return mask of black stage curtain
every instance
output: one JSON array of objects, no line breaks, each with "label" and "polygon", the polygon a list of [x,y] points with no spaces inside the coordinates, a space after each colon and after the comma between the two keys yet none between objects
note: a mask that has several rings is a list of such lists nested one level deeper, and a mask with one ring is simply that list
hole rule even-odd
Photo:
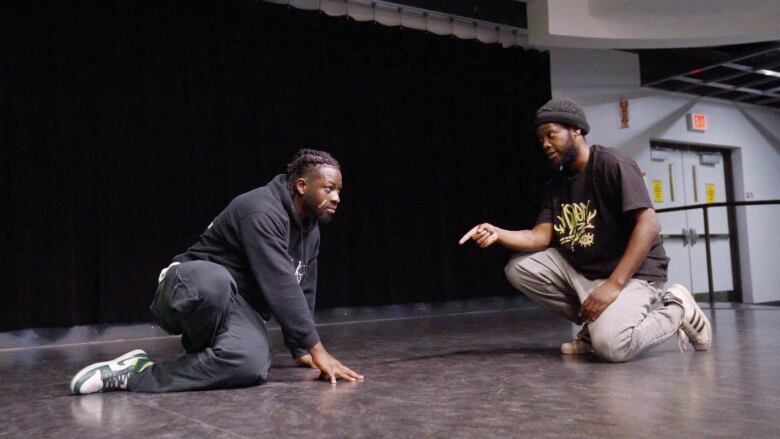
[{"label": "black stage curtain", "polygon": [[509,251],[457,246],[457,240],[471,225],[488,220],[508,228],[531,226],[537,212],[538,194],[548,170],[530,127],[534,111],[550,97],[548,54],[531,50],[509,49],[406,29],[382,27],[256,1],[206,2],[150,1],[6,2],[0,8],[0,210],[2,330],[81,324],[149,321],[148,307],[160,268],[191,243],[233,196],[261,185],[281,171],[298,147],[329,149],[343,164],[345,188],[336,220],[322,229],[318,307],[362,306],[515,294],[502,276]]}]

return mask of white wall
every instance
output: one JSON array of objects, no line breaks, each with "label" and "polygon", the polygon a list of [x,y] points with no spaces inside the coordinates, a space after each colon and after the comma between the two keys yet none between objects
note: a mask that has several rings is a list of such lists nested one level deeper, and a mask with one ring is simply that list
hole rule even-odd
[{"label": "white wall", "polygon": [[[610,50],[568,49],[550,49],[552,97],[571,97],[583,104],[591,127],[588,142],[621,148],[630,153],[642,168],[648,164],[650,139],[734,147],[735,194],[737,201],[744,200],[746,192],[752,192],[755,199],[780,199],[780,111],[754,106],[692,96],[640,89],[639,63],[638,55]],[[743,298],[746,304],[780,300],[780,272],[777,268],[777,250],[780,246],[780,206],[738,208],[738,234],[743,282]],[[709,128],[705,134],[687,131],[685,115],[690,112],[704,113],[708,116]],[[629,100],[630,128],[621,129],[618,102],[622,97]]]}]

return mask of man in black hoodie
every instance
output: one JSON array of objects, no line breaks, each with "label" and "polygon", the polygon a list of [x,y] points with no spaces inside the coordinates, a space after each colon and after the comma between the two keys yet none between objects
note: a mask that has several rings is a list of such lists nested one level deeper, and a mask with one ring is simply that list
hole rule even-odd
[{"label": "man in black hoodie", "polygon": [[255,385],[265,380],[271,363],[268,335],[264,320],[274,316],[282,327],[285,343],[299,365],[320,369],[323,378],[335,383],[337,378],[354,381],[364,378],[345,366],[327,352],[320,340],[313,321],[317,276],[317,259],[320,239],[318,223],[331,221],[339,203],[342,180],[339,163],[325,151],[300,150],[287,168],[287,174],[278,175],[266,185],[236,197],[213,221],[195,244],[174,259],[171,265],[162,270],[151,310],[158,324],[170,334],[182,334],[182,343],[187,353],[174,361],[153,363],[143,350],[133,350],[113,360],[87,366],[75,375],[70,384],[72,393],[81,394],[119,390],[146,392],[163,392],[220,388]]}]

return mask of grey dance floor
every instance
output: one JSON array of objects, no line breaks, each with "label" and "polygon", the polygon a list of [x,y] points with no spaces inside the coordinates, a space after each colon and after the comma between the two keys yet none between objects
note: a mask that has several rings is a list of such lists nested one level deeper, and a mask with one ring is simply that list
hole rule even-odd
[{"label": "grey dance floor", "polygon": [[151,438],[344,437],[621,437],[780,437],[780,308],[737,306],[714,310],[715,343],[710,353],[679,352],[674,339],[626,364],[606,364],[591,355],[568,357],[559,354],[558,345],[573,334],[571,325],[532,306],[519,309],[323,325],[319,330],[330,351],[367,377],[364,382],[333,385],[316,380],[317,371],[295,368],[282,348],[279,331],[274,329],[275,364],[267,384],[250,388],[156,395],[121,392],[76,397],[68,395],[68,380],[81,366],[144,347],[153,358],[175,358],[180,351],[177,337],[42,348],[0,350],[0,437],[63,438],[147,437]]}]

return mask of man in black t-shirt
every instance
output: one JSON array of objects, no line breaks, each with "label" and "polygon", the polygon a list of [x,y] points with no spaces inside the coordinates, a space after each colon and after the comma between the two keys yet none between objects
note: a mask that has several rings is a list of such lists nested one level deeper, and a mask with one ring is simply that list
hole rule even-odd
[{"label": "man in black t-shirt", "polygon": [[[664,290],[668,263],[659,235],[660,226],[636,162],[619,150],[588,144],[585,139],[589,126],[582,107],[570,99],[553,99],[538,110],[535,125],[538,138],[547,157],[559,172],[546,186],[540,214],[533,230],[508,231],[486,223],[475,226],[461,238],[461,244],[470,239],[483,248],[498,243],[508,248],[524,252],[512,257],[505,269],[506,276],[513,286],[546,308],[584,326],[575,339],[560,346],[563,354],[576,354],[592,351],[607,361],[616,362],[628,361],[640,353],[661,343],[676,333],[682,342],[690,341],[696,350],[708,350],[712,339],[711,324],[687,289],[678,283]],[[659,299],[663,306],[650,310]]]}]

